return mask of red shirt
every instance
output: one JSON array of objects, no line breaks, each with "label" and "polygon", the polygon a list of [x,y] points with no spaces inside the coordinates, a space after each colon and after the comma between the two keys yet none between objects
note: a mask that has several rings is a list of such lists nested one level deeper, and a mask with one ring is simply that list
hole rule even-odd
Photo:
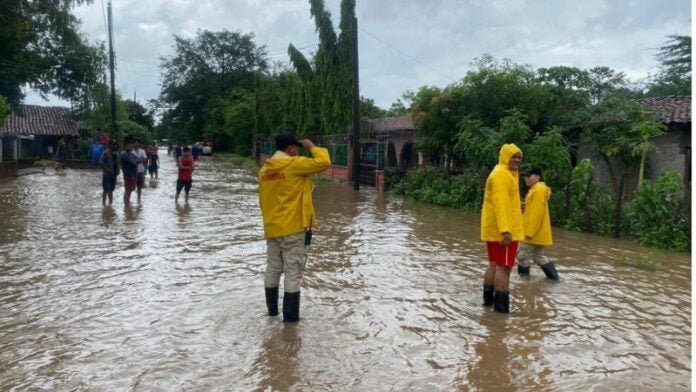
[{"label": "red shirt", "polygon": [[[183,169],[179,168],[178,175],[178,179],[183,180],[192,180],[192,171],[187,169]],[[192,166],[193,164],[193,158],[191,157],[181,156],[180,161],[182,166]]]}]

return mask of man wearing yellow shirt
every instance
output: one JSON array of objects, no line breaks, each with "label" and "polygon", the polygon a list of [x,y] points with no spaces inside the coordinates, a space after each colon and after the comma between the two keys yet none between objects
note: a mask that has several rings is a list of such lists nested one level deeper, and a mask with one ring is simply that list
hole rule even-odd
[{"label": "man wearing yellow shirt", "polygon": [[530,272],[530,261],[534,261],[544,272],[548,279],[559,280],[559,276],[553,263],[548,261],[543,254],[544,247],[552,244],[552,233],[548,202],[551,196],[551,188],[541,181],[542,172],[539,167],[533,166],[524,173],[524,180],[529,189],[525,201],[523,217],[525,236],[518,253],[518,274],[528,276]]},{"label": "man wearing yellow shirt", "polygon": [[[312,195],[313,185],[311,176],[323,172],[331,165],[329,153],[326,148],[317,147],[308,139],[298,141],[291,133],[275,137],[276,151],[272,157],[268,158],[259,172],[259,185],[260,205],[263,217],[264,233],[267,243],[267,264],[264,279],[266,302],[269,316],[278,316],[278,301],[280,277],[284,273],[283,322],[295,323],[299,321],[300,291],[306,259],[306,248],[311,240],[311,229],[316,223]],[[311,153],[312,158],[297,155],[302,146]]]},{"label": "man wearing yellow shirt", "polygon": [[495,311],[502,313],[509,313],[510,296],[509,289],[509,275],[514,264],[519,242],[524,236],[519,188],[519,169],[522,158],[522,150],[513,144],[504,144],[500,150],[498,163],[488,176],[485,187],[481,218],[481,239],[486,242],[489,264],[484,276],[483,292],[484,306],[493,306]]}]

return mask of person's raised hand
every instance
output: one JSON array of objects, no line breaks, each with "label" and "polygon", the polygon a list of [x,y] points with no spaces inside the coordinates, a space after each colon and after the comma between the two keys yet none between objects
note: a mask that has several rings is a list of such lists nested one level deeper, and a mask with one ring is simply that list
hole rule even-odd
[{"label": "person's raised hand", "polygon": [[302,146],[304,148],[307,150],[311,150],[310,149],[315,147],[315,146],[311,140],[307,139],[301,139],[303,140],[299,140],[299,142]]}]

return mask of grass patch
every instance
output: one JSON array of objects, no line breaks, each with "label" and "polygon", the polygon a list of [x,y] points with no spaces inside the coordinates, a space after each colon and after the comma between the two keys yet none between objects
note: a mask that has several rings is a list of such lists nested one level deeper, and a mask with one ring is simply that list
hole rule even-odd
[{"label": "grass patch", "polygon": [[253,173],[258,173],[260,167],[254,159],[247,157],[231,153],[216,153],[214,156],[225,161],[230,162],[235,165],[247,170]]},{"label": "grass patch", "polygon": [[649,258],[649,257],[644,255],[638,260],[628,258],[630,257],[625,256],[617,263],[621,266],[652,272],[655,272],[662,267],[659,262]]}]

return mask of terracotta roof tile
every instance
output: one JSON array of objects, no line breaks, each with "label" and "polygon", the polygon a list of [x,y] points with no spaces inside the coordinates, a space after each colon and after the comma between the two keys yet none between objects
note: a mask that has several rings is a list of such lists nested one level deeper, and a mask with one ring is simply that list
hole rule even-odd
[{"label": "terracotta roof tile", "polygon": [[638,102],[650,105],[659,110],[661,114],[663,122],[667,124],[672,123],[686,123],[691,122],[691,96],[673,96],[657,97],[655,98],[639,99]]},{"label": "terracotta roof tile", "polygon": [[379,133],[383,132],[394,131],[414,131],[415,129],[412,119],[409,113],[408,114],[396,117],[388,117],[373,119],[369,119],[368,122],[371,132]]},{"label": "terracotta roof tile", "polygon": [[48,107],[33,105],[26,105],[22,104],[17,111],[14,110],[0,129],[0,134],[17,135],[57,135],[61,136],[78,135],[80,124],[74,117],[69,108],[59,107]]}]

